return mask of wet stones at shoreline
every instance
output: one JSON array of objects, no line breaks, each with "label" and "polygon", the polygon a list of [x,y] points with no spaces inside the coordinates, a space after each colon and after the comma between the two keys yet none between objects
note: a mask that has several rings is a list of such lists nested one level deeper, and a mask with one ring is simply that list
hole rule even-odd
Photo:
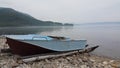
[{"label": "wet stones at shoreline", "polygon": [[[18,58],[17,60],[18,56],[10,54],[11,53],[0,53],[0,68],[120,68],[120,61],[118,60],[111,59],[106,57],[101,57],[96,55],[90,54],[91,55],[85,54],[79,54],[79,53],[68,56],[64,56],[56,58],[46,59],[35,62],[29,63],[23,63],[22,60],[18,60]],[[5,38],[0,38],[0,49],[7,48],[9,48],[5,42],[6,41]]]}]

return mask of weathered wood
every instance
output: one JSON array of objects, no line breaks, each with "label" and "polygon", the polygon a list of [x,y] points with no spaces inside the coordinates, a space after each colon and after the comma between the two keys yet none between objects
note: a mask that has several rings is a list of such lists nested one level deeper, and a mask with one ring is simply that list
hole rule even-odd
[{"label": "weathered wood", "polygon": [[99,45],[92,47],[88,48],[81,52],[85,53],[88,53],[93,51],[100,46],[97,46]]},{"label": "weathered wood", "polygon": [[65,52],[59,53],[61,52],[57,53],[45,54],[36,55],[30,56],[22,57],[22,61],[26,63],[31,62],[38,61],[43,59],[56,58],[58,57],[71,55],[79,52],[80,53],[88,53],[93,51],[100,46],[96,46],[94,47],[89,48],[82,50],[78,50]]},{"label": "weathered wood", "polygon": [[31,62],[40,60],[44,59],[55,58],[62,56],[65,56],[73,54],[79,52],[77,51],[68,51],[70,52],[59,53],[61,52],[56,53],[44,54],[36,55],[34,55],[31,57],[32,56],[22,57],[23,62]]}]

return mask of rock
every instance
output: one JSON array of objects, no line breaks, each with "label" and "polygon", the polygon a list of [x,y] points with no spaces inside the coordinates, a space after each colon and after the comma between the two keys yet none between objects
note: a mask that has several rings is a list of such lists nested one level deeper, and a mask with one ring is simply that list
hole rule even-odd
[{"label": "rock", "polygon": [[103,66],[103,65],[104,64],[100,63],[96,66],[100,67]]},{"label": "rock", "polygon": [[88,68],[87,65],[81,65],[81,67],[79,68]]},{"label": "rock", "polygon": [[114,68],[109,65],[105,65],[104,68]]},{"label": "rock", "polygon": [[79,62],[82,62],[82,59],[78,59]]},{"label": "rock", "polygon": [[0,61],[1,62],[0,65],[1,66],[6,64],[6,62],[2,61]]},{"label": "rock", "polygon": [[109,63],[112,63],[116,60],[110,60]]},{"label": "rock", "polygon": [[116,68],[120,68],[120,65],[116,64],[111,64],[112,67]]},{"label": "rock", "polygon": [[14,68],[18,66],[20,64],[16,63],[12,63],[14,64],[11,64],[12,68]]},{"label": "rock", "polygon": [[104,61],[103,64],[106,65],[109,63],[106,61]]},{"label": "rock", "polygon": [[49,63],[51,62],[47,59],[45,59],[45,62]]},{"label": "rock", "polygon": [[18,64],[22,64],[24,62],[22,60],[18,60],[17,62]]},{"label": "rock", "polygon": [[90,61],[95,62],[95,60],[94,59],[90,59]]},{"label": "rock", "polygon": [[85,56],[82,60],[83,62],[87,62],[88,60],[87,56],[86,58]]}]

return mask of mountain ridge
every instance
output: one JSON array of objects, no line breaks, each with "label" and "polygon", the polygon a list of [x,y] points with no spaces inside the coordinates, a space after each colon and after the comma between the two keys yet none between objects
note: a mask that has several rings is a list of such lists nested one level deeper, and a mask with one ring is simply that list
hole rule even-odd
[{"label": "mountain ridge", "polygon": [[16,26],[63,26],[63,24],[58,22],[46,21],[39,20],[29,15],[18,11],[11,8],[6,8],[0,7],[0,27],[13,26],[11,27]]}]

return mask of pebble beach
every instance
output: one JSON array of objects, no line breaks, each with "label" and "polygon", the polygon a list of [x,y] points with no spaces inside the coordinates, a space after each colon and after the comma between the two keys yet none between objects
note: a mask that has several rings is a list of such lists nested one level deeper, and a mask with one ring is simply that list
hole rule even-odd
[{"label": "pebble beach", "polygon": [[0,37],[0,68],[120,68],[120,60],[110,58],[96,55],[94,54],[90,54],[86,53],[82,54],[78,53],[67,56],[64,56],[55,58],[45,59],[33,62],[27,63],[23,62],[22,59],[18,59],[19,56],[20,58],[20,56],[9,53],[2,53],[1,51],[2,49],[6,49],[9,48],[7,44],[6,43],[5,44],[6,40],[4,37]]}]

